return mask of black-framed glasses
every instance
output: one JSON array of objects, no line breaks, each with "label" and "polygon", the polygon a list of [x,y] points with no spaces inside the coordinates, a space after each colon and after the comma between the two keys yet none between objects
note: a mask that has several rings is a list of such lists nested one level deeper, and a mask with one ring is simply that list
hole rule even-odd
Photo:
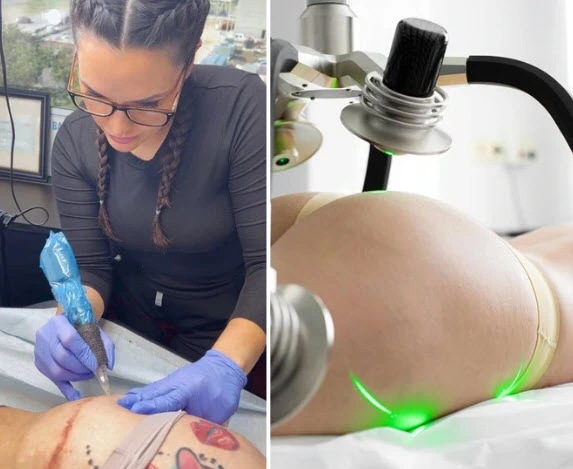
[{"label": "black-framed glasses", "polygon": [[140,125],[154,127],[161,127],[167,124],[175,114],[177,108],[184,82],[183,78],[188,66],[184,67],[181,75],[176,85],[179,89],[176,95],[171,109],[155,109],[143,108],[119,105],[102,99],[93,97],[76,91],[73,88],[76,81],[76,73],[77,51],[74,55],[67,90],[74,104],[77,108],[95,116],[102,117],[109,117],[116,111],[123,111],[132,122]]}]

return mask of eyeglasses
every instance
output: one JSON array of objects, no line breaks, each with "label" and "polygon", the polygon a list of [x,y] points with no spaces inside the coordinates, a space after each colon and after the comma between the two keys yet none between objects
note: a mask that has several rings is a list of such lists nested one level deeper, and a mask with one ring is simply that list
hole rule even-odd
[{"label": "eyeglasses", "polygon": [[179,88],[174,100],[171,110],[152,108],[154,109],[127,106],[123,106],[104,100],[83,94],[73,89],[76,82],[76,73],[77,51],[74,55],[67,90],[74,104],[77,108],[95,116],[104,117],[110,117],[116,110],[124,111],[129,119],[133,122],[140,125],[154,127],[161,127],[167,124],[175,114],[184,83],[183,77],[189,66],[185,66],[175,86]]}]

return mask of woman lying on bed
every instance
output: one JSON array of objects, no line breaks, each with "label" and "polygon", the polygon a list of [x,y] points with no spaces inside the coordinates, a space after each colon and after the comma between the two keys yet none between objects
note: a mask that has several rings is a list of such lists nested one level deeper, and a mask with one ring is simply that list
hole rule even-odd
[{"label": "woman lying on bed", "polygon": [[333,315],[335,339],[327,374],[317,393],[301,412],[277,428],[274,434],[341,434],[384,425],[408,430],[436,418],[490,398],[573,381],[573,226],[548,227],[507,242],[465,215],[437,201],[411,194],[386,192],[361,194],[339,198],[326,194],[297,194],[276,198],[272,202],[272,265],[277,271],[279,284],[299,284],[321,297]]},{"label": "woman lying on bed", "polygon": [[90,469],[203,469],[265,468],[265,458],[246,439],[220,426],[185,413],[161,414],[146,416],[133,413],[116,404],[118,396],[102,396],[73,401],[41,413],[32,413],[6,407],[0,409],[0,467],[10,469],[42,468],[47,469],[83,468]]}]

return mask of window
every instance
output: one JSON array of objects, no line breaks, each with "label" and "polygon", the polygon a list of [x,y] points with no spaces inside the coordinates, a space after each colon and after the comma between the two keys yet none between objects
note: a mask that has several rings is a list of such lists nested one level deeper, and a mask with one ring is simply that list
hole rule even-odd
[{"label": "window", "polygon": [[198,52],[196,63],[223,65],[234,67],[258,74],[264,79],[266,75],[266,0],[211,0],[211,10],[208,18],[203,36],[203,46]]},{"label": "window", "polygon": [[[4,30],[4,48],[7,62],[8,82],[10,87],[50,92],[52,108],[74,109],[66,91],[66,86],[74,48],[69,15],[69,0],[26,0],[15,2],[3,2]],[[203,36],[203,45],[196,56],[196,63],[212,64],[235,67],[259,74],[263,77],[266,73],[266,0],[212,0],[210,12]]]}]

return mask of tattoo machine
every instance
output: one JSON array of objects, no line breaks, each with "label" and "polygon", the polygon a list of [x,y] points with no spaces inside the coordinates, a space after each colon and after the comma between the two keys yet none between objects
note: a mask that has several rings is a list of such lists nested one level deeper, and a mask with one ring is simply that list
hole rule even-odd
[{"label": "tattoo machine", "polygon": [[108,359],[97,323],[94,317],[91,305],[86,296],[80,278],[80,274],[73,251],[64,234],[51,232],[40,256],[40,266],[51,287],[54,298],[63,307],[64,313],[70,323],[75,327],[79,334],[87,344],[96,357],[98,366],[95,375],[106,395],[110,395],[109,381],[106,368]]}]

